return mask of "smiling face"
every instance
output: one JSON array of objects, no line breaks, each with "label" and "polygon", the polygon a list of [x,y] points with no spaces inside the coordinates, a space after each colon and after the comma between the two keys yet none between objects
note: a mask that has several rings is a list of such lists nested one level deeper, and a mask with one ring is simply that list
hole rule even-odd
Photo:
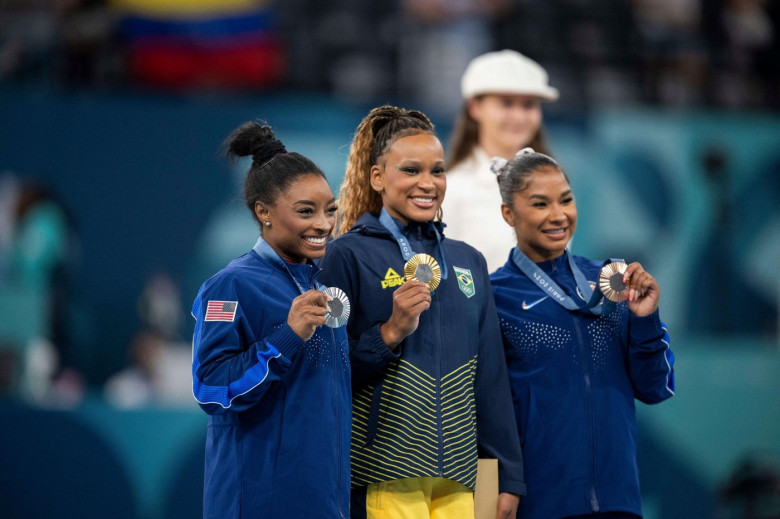
[{"label": "smiling face", "polygon": [[534,262],[550,260],[562,255],[576,228],[577,216],[576,206],[571,188],[563,173],[558,169],[547,167],[532,172],[526,188],[513,194],[512,207],[502,203],[502,211],[504,218],[515,230],[518,248]]},{"label": "smiling face", "polygon": [[258,201],[255,206],[255,212],[261,223],[264,240],[286,261],[294,263],[302,263],[310,259],[319,258],[324,255],[327,241],[335,224],[336,205],[334,196],[326,180],[321,176],[314,174],[308,174],[300,177],[291,184],[287,190],[278,197],[272,206],[266,206]]},{"label": "smiling face", "polygon": [[437,137],[427,133],[418,133],[397,139],[383,156],[379,157],[379,164],[372,166],[370,175],[372,188],[380,192],[384,209],[392,216],[400,220],[405,224],[410,221],[423,222],[433,220],[442,203],[446,188],[443,147]]},{"label": "smiling face", "polygon": [[470,100],[469,105],[469,113],[479,126],[479,144],[491,156],[501,156],[508,158],[514,155],[517,151],[530,144],[539,131],[542,123],[542,114],[541,103],[538,97],[523,95],[489,94]]}]

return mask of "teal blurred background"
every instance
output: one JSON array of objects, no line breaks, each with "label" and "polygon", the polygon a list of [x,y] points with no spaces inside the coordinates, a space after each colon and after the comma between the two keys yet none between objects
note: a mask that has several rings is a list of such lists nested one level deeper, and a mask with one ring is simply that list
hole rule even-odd
[{"label": "teal blurred background", "polygon": [[[0,254],[12,250],[4,187],[42,185],[52,203],[33,213],[21,249],[41,261],[57,256],[66,270],[54,291],[33,273],[24,287],[8,275],[13,257],[0,256],[0,518],[104,518],[152,519],[200,517],[205,417],[189,393],[190,305],[201,282],[229,261],[249,249],[259,233],[242,203],[241,180],[247,164],[229,165],[220,155],[219,144],[240,122],[266,119],[287,147],[310,157],[324,170],[335,193],[340,185],[353,131],[370,107],[388,102],[429,112],[446,144],[457,103],[457,78],[462,70],[453,40],[446,40],[448,70],[435,69],[434,79],[417,75],[409,60],[443,24],[413,21],[409,33],[397,29],[404,16],[391,1],[370,8],[358,2],[338,1],[331,6],[296,0],[269,19],[262,1],[247,16],[180,18],[166,0],[150,15],[144,0],[82,1],[88,9],[60,12],[64,21],[109,5],[109,20],[85,22],[87,27],[114,26],[120,37],[94,47],[53,45],[53,59],[30,47],[20,60],[25,66],[6,72],[14,18],[24,2],[10,2],[0,10],[0,245]],[[711,50],[724,34],[705,25],[716,4],[730,13],[740,2],[701,2],[701,25],[638,23],[625,2],[527,1],[505,6],[492,22],[492,47],[511,46],[546,65],[562,101],[543,107],[551,149],[571,177],[580,215],[573,251],[590,257],[637,259],[658,279],[662,290],[661,316],[668,325],[676,358],[677,395],[660,406],[639,406],[639,462],[647,519],[780,517],[780,266],[780,128],[777,33],[770,30],[770,53],[742,63],[732,49]],[[230,27],[245,29],[252,20],[255,39],[230,41]],[[750,489],[756,490],[756,512],[748,511]],[[637,13],[654,2],[631,2]],[[40,309],[58,307],[57,321]],[[474,35],[470,19],[459,34]],[[249,0],[230,0],[227,5],[252,5]],[[760,38],[736,50],[756,49]],[[777,16],[777,1],[763,4]]]}]

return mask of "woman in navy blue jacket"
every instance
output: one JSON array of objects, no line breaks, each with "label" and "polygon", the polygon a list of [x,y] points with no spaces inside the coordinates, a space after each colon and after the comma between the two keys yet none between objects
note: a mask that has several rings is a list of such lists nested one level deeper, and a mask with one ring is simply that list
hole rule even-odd
[{"label": "woman in navy blue jacket", "polygon": [[[321,279],[344,290],[354,305],[348,328],[353,378],[352,517],[383,518],[474,517],[473,495],[478,455],[499,459],[499,503],[497,517],[513,517],[524,488],[520,447],[515,431],[511,399],[496,314],[484,257],[467,244],[445,238],[437,217],[446,188],[443,149],[429,120],[423,113],[387,106],[373,109],[358,127],[352,146],[339,202],[341,234],[327,250]],[[405,263],[421,252],[436,259],[441,271],[440,283],[434,287],[414,279],[404,280]]]},{"label": "woman in navy blue jacket", "polygon": [[503,338],[520,439],[523,447],[527,495],[518,516],[527,519],[549,519],[582,517],[635,518],[642,516],[636,456],[636,426],[634,398],[652,405],[673,396],[673,358],[664,326],[658,316],[659,287],[655,279],[636,262],[627,266],[621,280],[627,285],[623,302],[615,303],[592,297],[603,264],[568,253],[566,247],[576,228],[577,211],[569,180],[554,160],[527,147],[497,170],[504,220],[515,229],[517,244],[505,265],[491,276]]},{"label": "woman in navy blue jacket", "polygon": [[351,394],[346,329],[324,327],[329,299],[316,279],[319,270],[312,260],[322,257],[335,222],[336,203],[322,170],[300,154],[287,152],[268,127],[251,122],[241,126],[226,140],[229,156],[253,156],[245,183],[245,201],[262,232],[253,248],[205,282],[194,301],[192,312],[196,322],[193,340],[193,392],[202,409],[209,415],[206,449],[204,505],[204,518],[346,519],[349,512],[349,453]]}]

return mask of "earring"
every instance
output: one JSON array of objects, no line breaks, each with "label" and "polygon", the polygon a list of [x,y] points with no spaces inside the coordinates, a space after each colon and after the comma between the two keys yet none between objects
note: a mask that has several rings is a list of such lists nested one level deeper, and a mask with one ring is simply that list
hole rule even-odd
[{"label": "earring", "polygon": [[269,221],[265,221],[264,224],[265,225],[270,227],[271,226],[271,222]]}]

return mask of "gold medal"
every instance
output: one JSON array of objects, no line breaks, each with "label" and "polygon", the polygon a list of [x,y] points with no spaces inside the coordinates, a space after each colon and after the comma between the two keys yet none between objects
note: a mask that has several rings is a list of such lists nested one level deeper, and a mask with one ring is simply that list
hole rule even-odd
[{"label": "gold medal", "polygon": [[601,270],[599,277],[599,288],[603,295],[609,300],[615,302],[620,302],[628,298],[628,293],[627,284],[623,282],[623,275],[628,265],[623,262],[613,262],[605,265]]},{"label": "gold medal", "polygon": [[431,256],[426,254],[416,254],[407,261],[404,267],[404,273],[406,281],[413,280],[420,281],[427,284],[430,291],[433,292],[439,285],[441,278],[441,270],[439,265],[435,259]]},{"label": "gold medal", "polygon": [[337,328],[342,326],[347,323],[348,318],[350,314],[350,303],[345,293],[340,289],[336,287],[328,287],[320,291],[330,296],[333,299],[327,303],[329,310],[327,314],[325,323],[328,327]]}]

